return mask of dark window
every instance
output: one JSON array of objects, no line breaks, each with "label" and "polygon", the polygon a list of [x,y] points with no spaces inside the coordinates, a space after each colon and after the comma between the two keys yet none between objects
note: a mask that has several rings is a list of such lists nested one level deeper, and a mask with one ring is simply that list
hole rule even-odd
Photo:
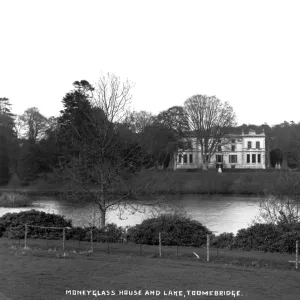
[{"label": "dark window", "polygon": [[256,154],[252,154],[252,163],[256,163]]},{"label": "dark window", "polygon": [[231,145],[231,151],[234,152],[236,148],[235,145]]},{"label": "dark window", "polygon": [[235,143],[235,139],[232,139],[231,142],[232,143],[234,144]]},{"label": "dark window", "polygon": [[182,155],[180,154],[178,158],[178,162],[181,163],[182,163]]},{"label": "dark window", "polygon": [[261,163],[261,154],[258,154],[257,161],[259,163]]},{"label": "dark window", "polygon": [[216,158],[217,163],[222,163],[223,161],[223,155],[218,155],[216,156],[217,160]]},{"label": "dark window", "polygon": [[183,157],[183,162],[186,163],[187,163],[187,154],[184,154]]},{"label": "dark window", "polygon": [[221,152],[222,150],[222,146],[220,145],[218,145],[218,152]]},{"label": "dark window", "polygon": [[193,163],[193,154],[189,154],[189,162],[192,163]]},{"label": "dark window", "polygon": [[250,163],[250,154],[247,154],[247,163]]},{"label": "dark window", "polygon": [[252,145],[251,146],[251,141],[249,141],[248,144],[248,149],[251,149]]},{"label": "dark window", "polygon": [[256,149],[260,149],[260,142],[256,142]]},{"label": "dark window", "polygon": [[237,155],[229,155],[229,163],[237,163]]}]

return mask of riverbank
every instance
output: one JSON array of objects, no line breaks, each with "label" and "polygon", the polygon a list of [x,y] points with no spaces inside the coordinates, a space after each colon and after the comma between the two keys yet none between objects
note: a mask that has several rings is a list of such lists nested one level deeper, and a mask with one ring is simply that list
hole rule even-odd
[{"label": "riverbank", "polygon": [[[200,249],[187,248],[185,254],[178,258],[167,256],[163,252],[163,257],[150,256],[145,248],[145,255],[139,255],[139,248],[133,249],[129,245],[123,253],[116,253],[118,245],[112,246],[110,254],[105,253],[106,249],[102,251],[95,246],[93,254],[85,253],[73,253],[67,250],[65,257],[62,251],[47,251],[41,248],[39,240],[29,241],[29,249],[18,249],[16,245],[12,247],[0,239],[0,253],[2,260],[0,271],[1,289],[1,296],[5,299],[21,299],[25,300],[38,299],[73,299],[75,295],[67,295],[66,290],[80,291],[85,290],[114,291],[115,295],[101,295],[106,299],[132,299],[132,296],[125,296],[118,293],[125,290],[136,291],[141,290],[142,295],[135,298],[140,299],[179,299],[175,296],[163,296],[164,291],[183,291],[186,299],[194,299],[198,297],[189,295],[187,291],[239,291],[250,300],[257,300],[298,299],[300,288],[294,283],[300,280],[300,273],[291,270],[291,265],[286,261],[291,259],[282,255],[281,259],[287,268],[270,268],[253,264],[248,266],[238,265],[229,259],[217,262],[213,255],[210,263],[206,263],[204,259],[197,260],[192,251],[199,253]],[[160,296],[145,296],[145,290],[160,291]],[[249,262],[259,260],[259,254],[252,253],[249,257]],[[90,299],[96,297],[91,296],[77,296],[78,299]],[[248,252],[241,252],[241,255],[248,255]],[[279,261],[277,254],[273,261]],[[88,245],[82,245],[83,248],[88,249]],[[158,252],[157,247],[153,251]]]},{"label": "riverbank", "polygon": [[[144,171],[135,176],[129,181],[125,182],[122,186],[118,186],[113,189],[111,193],[120,194],[124,194],[128,192],[129,188],[144,190],[149,193],[170,194],[233,194],[258,195],[275,192],[284,189],[282,182],[286,173],[284,171],[274,172],[255,171],[251,172],[225,172],[221,174],[212,169],[207,172],[197,171],[196,172],[182,171]],[[0,192],[16,192],[29,194],[50,195],[62,193],[66,191],[69,187],[68,185],[52,179],[48,180],[39,179],[25,187],[20,186],[16,187],[0,187]],[[296,192],[300,193],[300,185],[296,187]],[[291,174],[299,175],[295,172]],[[96,190],[94,187],[92,190]]]}]

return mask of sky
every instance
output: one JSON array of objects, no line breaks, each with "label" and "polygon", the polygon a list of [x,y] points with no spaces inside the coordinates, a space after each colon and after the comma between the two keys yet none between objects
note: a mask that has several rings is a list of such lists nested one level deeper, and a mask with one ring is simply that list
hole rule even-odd
[{"label": "sky", "polygon": [[145,110],[156,114],[175,105],[183,105],[185,100],[196,94],[215,96],[224,102],[229,102],[237,116],[238,124],[267,124],[272,125],[287,121],[300,122],[300,17],[300,1],[253,0],[249,1],[213,0],[208,1],[128,0],[87,0],[11,1],[0,0],[0,97],[9,97],[14,113],[21,114],[29,107],[38,107],[41,113],[47,117],[59,115],[64,95],[73,89],[72,82],[85,79],[94,85],[102,74],[109,72],[133,82],[131,108],[137,111]]}]

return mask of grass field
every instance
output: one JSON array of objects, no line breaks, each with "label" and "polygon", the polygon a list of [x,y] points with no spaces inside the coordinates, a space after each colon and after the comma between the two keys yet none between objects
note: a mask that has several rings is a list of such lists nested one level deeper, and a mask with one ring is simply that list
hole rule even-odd
[{"label": "grass field", "polygon": [[[163,247],[162,259],[157,256],[158,248],[154,246],[143,246],[141,255],[139,245],[110,244],[109,255],[107,244],[94,244],[94,254],[86,253],[74,253],[70,249],[85,250],[89,249],[89,243],[81,243],[80,247],[68,240],[66,246],[67,256],[63,256],[61,241],[52,241],[28,240],[29,249],[18,248],[18,241],[0,239],[0,299],[12,300],[59,299],[95,299],[95,296],[74,296],[66,295],[66,290],[79,290],[114,291],[116,295],[112,296],[97,296],[103,299],[171,299],[185,298],[190,299],[202,299],[206,296],[188,296],[188,291],[239,291],[245,296],[240,299],[268,299],[272,300],[281,299],[300,299],[300,271],[293,270],[293,266],[286,261],[294,260],[292,255],[272,254],[264,254],[256,252],[229,251],[225,253],[212,251],[210,263],[205,262],[205,255],[206,249],[186,248],[180,248],[178,258],[176,247]],[[117,294],[122,290],[141,290],[142,295],[134,296],[126,296]],[[185,296],[163,296],[170,291],[182,291]],[[144,294],[147,289],[161,292],[160,296],[148,296]],[[193,250],[201,256],[199,260],[192,254]],[[212,297],[216,299],[233,299],[233,297]],[[45,251],[50,248],[57,248],[57,251]]]}]

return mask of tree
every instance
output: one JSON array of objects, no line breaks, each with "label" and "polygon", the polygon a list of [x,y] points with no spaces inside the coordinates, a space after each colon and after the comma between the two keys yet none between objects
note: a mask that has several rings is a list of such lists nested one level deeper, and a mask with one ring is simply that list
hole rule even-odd
[{"label": "tree", "polygon": [[30,107],[32,108],[28,108],[20,117],[21,122],[22,121],[23,128],[25,131],[25,136],[28,140],[30,143],[34,144],[43,137],[47,128],[47,118],[40,113],[38,108],[34,107]]},{"label": "tree", "polygon": [[219,142],[224,135],[224,128],[228,127],[232,127],[236,125],[236,117],[232,107],[227,102],[223,103],[217,98],[215,96],[209,97],[205,95],[194,95],[185,101],[184,106],[185,113],[187,117],[190,129],[195,133],[201,148],[201,155],[203,163],[203,170],[207,170],[208,162],[212,155],[216,152]]},{"label": "tree", "polygon": [[[92,97],[88,99],[79,91],[71,95],[76,104],[75,106],[69,94],[63,100],[65,109],[59,119],[60,126],[68,131],[68,135],[70,139],[70,143],[78,146],[76,142],[81,141],[77,150],[79,155],[74,155],[70,152],[64,153],[66,159],[64,161],[65,165],[60,164],[64,169],[64,173],[63,178],[73,183],[71,194],[73,198],[82,199],[82,193],[88,195],[99,210],[101,217],[101,227],[105,226],[106,217],[107,211],[119,209],[120,214],[125,209],[139,210],[141,206],[138,201],[133,202],[129,198],[133,196],[137,197],[141,190],[145,191],[146,187],[144,185],[141,189],[132,187],[119,197],[113,193],[117,187],[119,188],[124,185],[133,172],[138,169],[143,164],[142,149],[137,143],[134,147],[129,147],[124,152],[124,142],[121,135],[124,131],[125,122],[127,114],[127,107],[130,103],[131,97],[130,93],[132,86],[129,81],[122,81],[115,74],[109,74],[101,76],[96,86]],[[78,110],[79,105],[83,105],[81,110]]]},{"label": "tree", "polygon": [[299,191],[300,178],[299,173],[295,172],[282,172],[279,180],[276,186],[276,190],[265,193],[264,197],[262,197],[259,205],[260,207],[259,219],[257,220],[262,220],[268,223],[276,224],[291,225],[296,224],[300,222],[300,200]]},{"label": "tree", "polygon": [[149,167],[153,167],[153,166],[161,168],[167,168],[170,163],[172,155],[177,148],[178,141],[177,137],[174,132],[162,124],[158,123],[153,124],[153,125],[146,127],[145,131],[141,137],[145,150],[148,155],[149,161]]},{"label": "tree", "polygon": [[0,135],[0,185],[9,183],[8,182],[10,177],[9,166],[9,159],[7,145],[7,140],[5,136],[4,135]]},{"label": "tree", "polygon": [[11,111],[11,105],[8,98],[0,98],[0,134],[3,138],[2,140],[5,145],[3,143],[2,151],[4,151],[2,154],[5,152],[7,156],[5,162],[2,162],[3,164],[3,168],[7,168],[4,165],[8,165],[9,169],[11,169],[13,173],[16,169],[17,159],[16,160],[18,150],[17,135],[15,129],[15,119],[14,121],[15,115]]},{"label": "tree", "polygon": [[174,132],[179,136],[182,136],[185,132],[189,131],[189,127],[188,120],[183,107],[179,106],[173,106],[167,110],[160,112],[156,118],[156,121],[161,124],[168,128]]},{"label": "tree", "polygon": [[129,129],[136,133],[142,133],[145,131],[146,127],[150,126],[154,123],[155,117],[149,112],[145,111],[135,112],[135,111],[127,115],[125,122],[129,124]]},{"label": "tree", "polygon": [[[66,157],[61,161],[68,161],[69,156],[79,156],[80,152],[82,138],[85,138],[87,133],[84,131],[94,130],[93,127],[87,125],[92,114],[91,93],[94,89],[85,79],[81,81],[76,81],[72,84],[76,89],[66,94],[62,101],[64,109],[60,111],[61,114],[57,121],[57,141],[59,150],[61,155]],[[88,136],[92,135],[88,132]]]},{"label": "tree", "polygon": [[[175,158],[174,155],[180,147],[182,150],[186,144],[185,136],[189,129],[188,119],[185,112],[183,107],[179,106],[174,106],[159,113],[155,121],[158,137],[154,137],[156,141],[160,141],[160,143],[157,143],[157,146],[165,144],[165,146],[161,149],[159,157],[159,164],[165,167],[172,166],[173,168]],[[165,142],[162,142],[164,138]],[[159,124],[161,126],[156,126]]]},{"label": "tree", "polygon": [[270,162],[272,167],[275,168],[276,164],[280,163],[279,164],[281,165],[283,161],[283,152],[279,149],[277,148],[270,151]]}]

